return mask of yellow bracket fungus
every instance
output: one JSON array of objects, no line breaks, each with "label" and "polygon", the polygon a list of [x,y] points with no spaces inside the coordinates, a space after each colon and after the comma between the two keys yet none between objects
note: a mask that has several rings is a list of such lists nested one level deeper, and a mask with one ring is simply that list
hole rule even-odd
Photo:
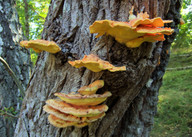
[{"label": "yellow bracket fungus", "polygon": [[[102,20],[96,21],[89,27],[90,31],[90,33],[97,33],[99,34],[95,37],[97,38],[105,34],[113,36],[119,42],[126,45],[127,47],[134,48],[140,46],[143,42],[148,41],[148,42],[163,41],[164,39],[164,34],[169,35],[173,33],[174,31],[173,29],[167,28],[159,28],[164,26],[164,23],[170,23],[173,21],[169,20],[163,20],[159,17],[153,19],[149,19],[149,15],[145,12],[146,13],[139,13],[136,18],[133,18],[131,17],[129,22],[123,22],[107,20]],[[155,34],[152,36],[148,37],[148,34]],[[156,35],[160,35],[161,36],[161,40],[158,36]]]},{"label": "yellow bracket fungus", "polygon": [[88,105],[90,106],[97,105],[103,102],[109,97],[112,95],[110,92],[106,92],[103,94],[95,94],[89,95],[73,94],[57,93],[55,93],[55,96],[57,96],[62,100],[66,102],[74,105],[83,106]]},{"label": "yellow bracket fungus", "polygon": [[91,55],[85,55],[83,59],[82,60],[68,61],[68,63],[77,68],[83,67],[83,66],[94,72],[99,72],[103,70],[109,70],[111,72],[122,71],[126,71],[126,66],[118,67],[113,66],[113,65],[106,61],[101,60],[99,57],[93,54],[89,54]]},{"label": "yellow bracket fungus", "polygon": [[46,101],[47,104],[53,108],[58,110],[64,113],[70,114],[78,117],[92,117],[100,114],[107,111],[108,109],[107,105],[102,104],[104,105],[94,106],[78,106],[69,104],[63,101],[50,99]]},{"label": "yellow bracket fungus", "polygon": [[62,100],[54,99],[50,99],[46,101],[46,105],[43,108],[44,111],[50,114],[48,118],[49,122],[53,125],[57,127],[62,128],[69,126],[82,127],[86,126],[90,123],[102,118],[105,116],[105,112],[108,110],[108,106],[104,104],[100,104],[103,102],[107,99],[107,97],[111,96],[111,93],[106,91],[105,93],[101,94],[95,94],[98,89],[104,86],[104,81],[102,80],[97,80],[87,86],[82,87],[77,91],[81,93],[82,94],[73,94],[55,93],[55,95],[59,97]]},{"label": "yellow bracket fungus", "polygon": [[66,113],[64,113],[56,109],[55,109],[52,107],[48,105],[45,105],[43,108],[44,111],[50,114],[54,115],[63,120],[75,122],[81,122],[81,118],[79,117],[74,116]]},{"label": "yellow bracket fungus", "polygon": [[52,53],[56,53],[60,51],[61,49],[56,43],[52,41],[42,40],[31,40],[29,41],[21,41],[20,44],[22,47],[28,48],[32,48],[35,52],[39,53],[43,51],[46,51]]},{"label": "yellow bracket fungus", "polygon": [[79,89],[78,92],[83,95],[90,95],[95,94],[98,89],[103,87],[104,85],[104,81],[102,80],[96,80],[96,81],[87,86],[84,86]]},{"label": "yellow bracket fungus", "polygon": [[80,123],[68,121],[63,120],[51,114],[51,115],[48,116],[48,119],[50,123],[56,127],[60,128],[64,128],[70,126],[75,126],[79,128],[83,127],[89,124],[85,122]]},{"label": "yellow bracket fungus", "polygon": [[105,113],[104,112],[100,114],[90,117],[78,117],[70,114],[64,113],[48,105],[45,105],[43,108],[44,111],[57,117],[63,120],[68,121],[81,123],[82,122],[93,122],[99,119],[100,119],[105,116]]}]

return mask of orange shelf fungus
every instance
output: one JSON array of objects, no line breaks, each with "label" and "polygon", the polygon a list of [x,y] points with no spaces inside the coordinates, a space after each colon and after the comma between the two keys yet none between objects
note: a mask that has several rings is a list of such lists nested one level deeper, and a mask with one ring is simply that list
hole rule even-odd
[{"label": "orange shelf fungus", "polygon": [[42,40],[31,40],[29,41],[21,41],[20,44],[22,47],[28,48],[32,48],[35,52],[39,53],[43,51],[46,51],[52,53],[56,53],[60,51],[61,49],[56,43],[52,41]]},{"label": "orange shelf fungus", "polygon": [[[105,115],[104,111],[103,113],[97,115],[92,117],[85,117],[87,118],[83,121],[88,122],[90,123],[91,122],[97,121],[95,120],[102,119]],[[82,116],[82,118],[83,118],[83,117]]]},{"label": "orange shelf fungus", "polygon": [[[123,22],[107,20],[102,20],[96,21],[89,27],[90,31],[90,33],[97,33],[99,34],[95,37],[97,38],[105,34],[113,36],[118,42],[124,44],[128,47],[133,48],[139,47],[143,42],[147,42],[164,41],[164,34],[169,35],[173,33],[174,31],[173,29],[169,28],[160,28],[164,26],[164,23],[170,23],[173,21],[169,20],[163,20],[159,17],[153,19],[149,19],[149,15],[145,12],[146,13],[140,13],[136,16],[138,17],[132,17],[132,12],[129,13],[131,13],[131,17],[129,22]],[[148,37],[149,34],[154,34],[149,36]],[[140,42],[135,42],[138,40]]]},{"label": "orange shelf fungus", "polygon": [[77,123],[79,122],[76,122],[66,121],[59,118],[51,114],[48,116],[48,118],[49,122],[56,127],[60,128],[64,128],[70,126],[75,126],[81,128],[79,127],[83,127],[89,124],[85,122]]},{"label": "orange shelf fungus", "polygon": [[96,81],[87,86],[84,86],[79,89],[78,92],[83,95],[90,95],[95,94],[98,89],[103,87],[104,85],[104,81],[102,80],[96,80]]},{"label": "orange shelf fungus", "polygon": [[46,101],[47,104],[55,109],[56,109],[64,113],[70,114],[78,117],[92,117],[100,114],[107,111],[108,109],[107,105],[102,104],[104,105],[94,106],[77,106],[69,104],[63,101],[50,99]]},{"label": "orange shelf fungus", "polygon": [[113,65],[106,61],[101,60],[99,57],[93,54],[89,54],[91,55],[85,55],[83,59],[82,60],[68,61],[68,63],[72,65],[72,66],[77,68],[84,67],[85,67],[94,72],[99,72],[103,70],[109,70],[111,72],[122,71],[126,71],[126,66],[118,67],[113,66]]},{"label": "orange shelf fungus", "polygon": [[52,107],[48,105],[45,105],[43,108],[44,111],[57,117],[63,120],[75,122],[81,122],[81,121],[80,117],[78,117],[65,113],[62,112],[56,109],[55,109]]},{"label": "orange shelf fungus", "polygon": [[69,114],[59,111],[59,110],[52,107],[48,105],[45,105],[43,108],[44,111],[57,117],[63,120],[68,121],[81,123],[82,122],[93,122],[104,117],[105,115],[105,113],[104,112],[100,114],[90,117],[79,117]]},{"label": "orange shelf fungus", "polygon": [[89,95],[73,94],[57,93],[55,93],[55,96],[57,96],[62,100],[68,103],[75,105],[83,106],[86,105],[92,106],[97,105],[103,102],[109,97],[112,95],[110,92],[106,92],[103,94],[95,94]]},{"label": "orange shelf fungus", "polygon": [[107,98],[107,97],[111,96],[111,93],[107,91],[105,93],[101,94],[95,94],[98,89],[103,87],[104,85],[104,81],[102,80],[97,80],[87,86],[81,87],[78,91],[80,93],[77,94],[69,94],[59,93],[55,93],[55,96],[57,96],[61,99],[50,99],[46,101],[46,105],[43,106],[43,110],[48,113],[49,113],[48,119],[50,123],[51,124],[56,127],[63,128],[69,126],[74,126],[80,128],[88,125],[92,122],[97,121],[95,120],[101,119],[105,116],[105,112],[108,110],[108,106],[104,104],[100,104],[103,103]]}]

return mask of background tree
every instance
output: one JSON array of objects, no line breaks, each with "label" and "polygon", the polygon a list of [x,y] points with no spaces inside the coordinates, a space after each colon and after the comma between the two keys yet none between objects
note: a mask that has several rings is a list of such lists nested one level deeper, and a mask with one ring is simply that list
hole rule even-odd
[{"label": "background tree", "polygon": [[[48,7],[50,2],[50,0],[16,0],[16,8],[18,12],[19,16],[20,24],[21,22],[23,32],[25,36],[28,40],[35,39],[39,39],[42,37],[40,36],[43,30],[43,25],[45,21],[45,17],[46,17],[48,11]],[[30,50],[31,56],[31,60],[33,63],[34,66],[37,59],[37,54],[32,50]]]},{"label": "background tree", "polygon": [[[15,72],[18,79],[22,81],[23,87],[26,87],[27,84],[29,79],[29,73],[30,63],[29,52],[26,50],[20,47],[18,43],[22,38],[22,33],[21,28],[19,23],[19,19],[15,8],[15,2],[12,0],[1,0],[0,3],[0,56],[4,58],[14,72]],[[3,137],[9,137],[13,136],[14,130],[16,125],[17,117],[18,112],[20,111],[21,103],[22,98],[19,90],[12,78],[6,70],[2,63],[0,63],[0,136]]]},{"label": "background tree", "polygon": [[40,39],[41,36],[40,36],[43,30],[43,25],[45,21],[45,17],[46,17],[48,11],[48,7],[50,2],[50,0],[16,0],[16,8],[18,12],[20,21],[22,26],[23,31],[25,36],[28,40],[33,39]]},{"label": "background tree", "polygon": [[[189,48],[192,44],[192,11],[191,13],[192,9],[190,6],[192,4],[191,0],[187,0],[183,1],[183,6],[182,10],[181,14],[182,12],[182,17],[185,22],[185,24],[179,26],[180,32],[177,36],[174,42],[173,43],[173,48],[175,49],[180,48],[187,47]],[[187,10],[189,11],[186,15],[185,11]]]},{"label": "background tree", "polygon": [[[175,36],[178,31],[176,26],[180,21],[180,16],[179,12],[181,5],[181,1],[165,0],[139,1],[128,1],[124,0],[120,1],[107,1],[103,0],[97,1],[81,1],[71,0],[67,1],[54,0],[51,4],[42,35],[42,39],[52,40],[58,43],[63,51],[54,55],[46,52],[40,54],[29,84],[15,133],[15,136],[99,136],[148,136],[153,123],[153,118],[157,102],[158,89],[160,88],[162,79],[169,56],[169,47]],[[90,83],[97,79],[102,79],[106,82],[103,90],[107,90],[112,92],[113,96],[106,101],[109,109],[105,117],[100,121],[94,123],[87,127],[80,129],[72,127],[61,129],[51,126],[47,120],[47,115],[42,109],[45,102],[48,98],[54,98],[53,93],[61,91],[67,93],[71,91],[75,91],[80,87]],[[104,36],[96,40],[94,35],[90,34],[88,27],[96,20],[107,19],[123,21],[127,21],[132,4],[135,8],[135,12],[139,12],[143,9],[149,13],[151,18],[159,16],[165,19],[173,19],[171,27],[175,29],[175,33],[167,38],[165,42],[145,43],[138,48],[132,49],[118,43],[111,36]],[[90,71],[84,68],[78,69],[72,67],[66,62],[69,60],[80,59],[86,54],[95,53],[101,58],[109,61],[113,64],[118,66],[127,65],[127,72],[111,73],[107,71],[96,73]]]}]

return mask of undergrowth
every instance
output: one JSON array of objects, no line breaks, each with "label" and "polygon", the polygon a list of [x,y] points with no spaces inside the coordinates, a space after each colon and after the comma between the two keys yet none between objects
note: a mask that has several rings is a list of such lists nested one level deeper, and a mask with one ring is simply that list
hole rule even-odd
[{"label": "undergrowth", "polygon": [[[155,120],[154,127],[151,133],[151,137],[192,137],[192,69],[186,69],[188,70],[172,71],[167,71],[164,76],[163,80],[163,84],[161,88],[160,89],[159,94],[158,111],[156,117],[155,115]],[[179,51],[181,52],[178,53],[174,52],[171,56],[168,68],[183,67],[192,65],[192,55],[186,56],[179,56],[182,55],[190,53],[185,51],[187,50],[182,50],[186,52]]]}]

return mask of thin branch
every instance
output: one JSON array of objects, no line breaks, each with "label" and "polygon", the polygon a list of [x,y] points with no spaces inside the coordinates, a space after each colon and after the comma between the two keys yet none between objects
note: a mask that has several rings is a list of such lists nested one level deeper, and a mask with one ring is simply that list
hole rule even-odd
[{"label": "thin branch", "polygon": [[188,67],[183,67],[171,68],[167,68],[166,71],[174,71],[183,70],[192,69],[192,66],[186,66]]},{"label": "thin branch", "polygon": [[187,53],[185,54],[173,54],[170,56],[177,57],[188,57],[192,56],[192,53]]},{"label": "thin branch", "polygon": [[6,116],[14,118],[18,118],[18,117],[6,112],[2,112],[4,113],[0,113],[0,115],[5,116]]},{"label": "thin branch", "polygon": [[40,15],[33,7],[32,5],[28,5],[39,17],[45,20],[45,18]]},{"label": "thin branch", "polygon": [[0,58],[0,62],[2,62],[5,68],[8,72],[16,84],[20,90],[20,92],[22,96],[23,98],[25,94],[25,92],[21,84],[21,83],[17,78],[15,74],[9,66],[5,60],[1,57]]}]

